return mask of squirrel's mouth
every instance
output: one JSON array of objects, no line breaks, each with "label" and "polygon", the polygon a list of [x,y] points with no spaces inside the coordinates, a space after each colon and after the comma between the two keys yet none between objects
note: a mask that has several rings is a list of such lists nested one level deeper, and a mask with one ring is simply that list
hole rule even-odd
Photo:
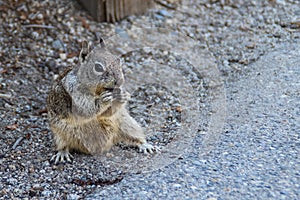
[{"label": "squirrel's mouth", "polygon": [[103,87],[104,91],[113,91],[115,88],[116,87]]},{"label": "squirrel's mouth", "polygon": [[95,95],[99,95],[103,93],[105,91],[111,91],[111,93],[114,89],[114,87],[97,87],[95,91]]}]

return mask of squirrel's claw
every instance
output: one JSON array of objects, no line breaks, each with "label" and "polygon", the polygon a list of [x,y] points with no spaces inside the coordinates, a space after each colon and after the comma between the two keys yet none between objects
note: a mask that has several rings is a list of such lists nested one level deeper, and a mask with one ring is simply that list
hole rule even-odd
[{"label": "squirrel's claw", "polygon": [[145,144],[142,144],[138,146],[140,154],[141,153],[148,154],[148,153],[152,154],[156,152],[158,152],[161,150],[156,146],[154,146],[148,143],[143,143]]},{"label": "squirrel's claw", "polygon": [[107,102],[112,101],[113,97],[112,92],[108,91],[103,92],[101,95],[101,99],[104,101],[102,102]]},{"label": "squirrel's claw", "polygon": [[67,151],[58,151],[50,160],[50,162],[56,164],[54,165],[61,163],[71,163],[73,159],[73,156]]}]

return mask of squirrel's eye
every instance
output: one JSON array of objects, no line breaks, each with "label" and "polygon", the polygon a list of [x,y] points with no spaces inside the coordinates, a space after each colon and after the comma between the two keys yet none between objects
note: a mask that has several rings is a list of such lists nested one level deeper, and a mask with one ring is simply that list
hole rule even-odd
[{"label": "squirrel's eye", "polygon": [[105,69],[103,64],[100,62],[95,62],[95,64],[94,68],[96,72],[104,72]]}]

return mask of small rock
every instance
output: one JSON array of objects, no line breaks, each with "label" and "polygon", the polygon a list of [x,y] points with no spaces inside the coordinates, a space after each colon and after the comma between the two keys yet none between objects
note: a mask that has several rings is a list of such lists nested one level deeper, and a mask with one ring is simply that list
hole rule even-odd
[{"label": "small rock", "polygon": [[194,165],[199,166],[202,164],[202,163],[196,160],[194,160],[193,163]]},{"label": "small rock", "polygon": [[33,33],[32,31],[32,36],[35,40],[36,39],[39,37],[39,33],[34,31]]},{"label": "small rock", "polygon": [[115,28],[115,32],[122,38],[128,39],[129,37],[127,33],[128,32],[123,31],[125,30],[121,28],[116,27],[118,28]]},{"label": "small rock", "polygon": [[38,19],[43,19],[43,14],[39,13],[36,17]]},{"label": "small rock", "polygon": [[283,0],[276,0],[276,2],[277,4],[286,5],[286,2]]},{"label": "small rock", "polygon": [[179,184],[173,184],[173,187],[177,188],[181,188],[182,186]]},{"label": "small rock", "polygon": [[165,19],[164,16],[158,14],[154,14],[154,17],[158,20],[164,20]]},{"label": "small rock", "polygon": [[54,42],[53,40],[52,47],[57,50],[62,50],[64,47],[61,41],[59,40],[55,40]]},{"label": "small rock", "polygon": [[50,59],[45,62],[46,68],[47,66],[49,70],[55,72],[55,73],[58,72],[57,64],[55,60],[54,59]]},{"label": "small rock", "polygon": [[206,200],[217,200],[217,198],[211,197]]},{"label": "small rock", "polygon": [[58,10],[58,14],[62,14],[64,11],[64,9],[63,8],[59,8]]},{"label": "small rock", "polygon": [[51,197],[52,192],[48,190],[44,190],[43,192],[42,190],[42,196],[49,197]]},{"label": "small rock", "polygon": [[12,185],[14,185],[18,183],[18,180],[14,178],[9,178],[7,182]]},{"label": "small rock", "polygon": [[65,53],[63,53],[59,54],[59,55],[62,60],[66,60],[67,56]]},{"label": "small rock", "polygon": [[69,194],[67,197],[68,200],[76,200],[80,198],[80,196],[76,194]]},{"label": "small rock", "polygon": [[159,10],[158,13],[160,15],[171,18],[172,16],[173,18],[173,15],[167,11],[165,10]]},{"label": "small rock", "polygon": [[127,52],[127,51],[120,47],[118,47],[117,46],[116,51],[122,55],[122,54],[126,54]]}]

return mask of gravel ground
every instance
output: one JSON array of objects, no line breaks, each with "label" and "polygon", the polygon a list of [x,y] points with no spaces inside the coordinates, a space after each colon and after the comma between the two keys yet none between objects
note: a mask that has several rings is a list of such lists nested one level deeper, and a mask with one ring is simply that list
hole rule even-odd
[{"label": "gravel ground", "polygon": [[224,130],[213,149],[205,155],[200,154],[203,143],[202,137],[196,137],[191,151],[172,164],[162,169],[152,173],[135,175],[128,177],[118,184],[99,189],[87,199],[109,198],[114,199],[235,199],[299,199],[300,181],[300,162],[299,158],[300,144],[299,132],[300,128],[300,112],[299,108],[300,97],[299,80],[300,70],[299,66],[300,60],[299,44],[293,44],[287,43],[276,48],[277,50],[262,57],[255,63],[251,65],[251,69],[237,81],[228,83],[226,88],[228,104],[227,110],[228,114]]},{"label": "gravel ground", "polygon": [[[140,199],[168,198],[173,199],[299,199],[300,181],[299,168],[299,65],[299,56],[300,16],[299,1],[286,0],[252,1],[231,0],[225,1],[184,1],[173,10],[160,5],[143,16],[138,17],[132,16],[117,24],[95,23],[76,1],[23,1],[0,1],[0,132],[0,179],[0,198],[7,199],[77,199],[81,198]],[[121,40],[141,48],[150,46],[164,51],[153,51],[148,49],[138,50],[128,53],[127,43],[112,41],[114,49],[122,56],[127,67],[127,76],[128,86],[138,87],[131,91],[134,97],[129,106],[131,110],[150,133],[148,139],[162,147],[163,151],[159,155],[143,157],[132,149],[117,147],[104,156],[94,157],[77,154],[73,164],[54,166],[48,162],[53,152],[52,136],[48,127],[45,100],[54,76],[70,65],[76,64],[80,48],[80,42],[84,39],[95,41],[97,32],[109,39],[117,33]],[[180,80],[185,91],[194,91],[184,96],[168,77],[161,66],[174,66],[171,71],[173,80]],[[146,39],[143,30],[150,27],[154,30],[166,28],[170,31],[163,31],[158,34],[148,33]],[[152,60],[156,63],[152,68],[157,74],[151,75],[141,73],[141,67],[151,72]],[[154,81],[158,73],[159,84],[151,87],[150,83]],[[192,122],[182,110],[188,109],[190,117],[196,122]],[[186,59],[178,59],[176,55],[183,52]],[[150,105],[150,109],[146,109],[140,104],[146,102]],[[115,154],[120,155],[111,162],[108,158]],[[201,49],[191,48],[192,42]],[[136,74],[140,74],[139,79],[134,79]],[[191,98],[195,98],[195,104],[191,103]],[[144,85],[142,80],[150,80]],[[149,117],[153,110],[154,118]],[[191,127],[187,132],[185,127]],[[161,119],[166,123],[160,124]],[[169,88],[163,86],[169,84]]]}]

